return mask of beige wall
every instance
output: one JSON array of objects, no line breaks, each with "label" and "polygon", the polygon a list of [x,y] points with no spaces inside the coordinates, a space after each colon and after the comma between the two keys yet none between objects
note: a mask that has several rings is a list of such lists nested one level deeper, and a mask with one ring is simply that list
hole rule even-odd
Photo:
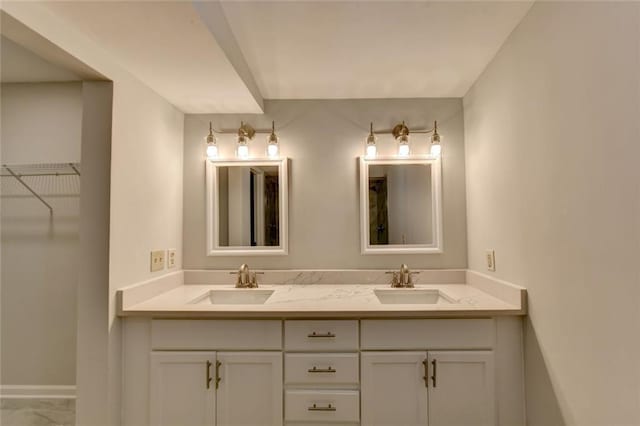
[{"label": "beige wall", "polygon": [[484,250],[496,249],[497,277],[526,286],[529,292],[530,314],[525,329],[527,414],[529,425],[640,425],[640,359],[639,320],[640,280],[637,263],[640,256],[639,211],[640,107],[640,5],[636,3],[536,3],[464,99],[465,121],[469,267],[484,272]]},{"label": "beige wall", "polygon": [[[246,260],[251,267],[272,269],[283,268],[396,268],[403,262],[415,268],[451,268],[466,267],[466,238],[462,99],[405,99],[401,100],[345,100],[265,101],[265,115],[187,115],[185,120],[184,189],[184,267],[189,269],[210,268],[236,268]],[[359,216],[358,157],[362,155],[370,121],[374,121],[376,128],[390,128],[403,119],[412,127],[429,127],[437,118],[443,139],[444,253],[435,255],[387,255],[365,256],[360,255]],[[203,138],[207,135],[209,119],[213,121],[215,128],[234,129],[244,120],[257,128],[268,129],[275,119],[280,145],[281,155],[291,158],[289,182],[289,255],[261,257],[206,257],[205,252],[205,147]],[[234,135],[218,135],[221,156],[234,156]],[[379,135],[380,155],[394,154],[397,146],[390,135]],[[414,135],[411,140],[413,152],[427,154],[429,147],[427,135]],[[265,156],[266,135],[258,134],[250,144],[252,155]]]},{"label": "beige wall", "polygon": [[[14,179],[2,177],[1,239],[2,247],[1,272],[2,296],[1,316],[2,384],[39,386],[60,385],[75,385],[76,305],[76,292],[78,274],[80,178],[70,176],[26,178],[26,180],[53,206],[54,215]],[[69,162],[80,162],[82,106],[82,87],[80,83],[42,83],[38,84],[3,84],[1,95],[2,124],[1,145],[3,164],[23,164]]]}]

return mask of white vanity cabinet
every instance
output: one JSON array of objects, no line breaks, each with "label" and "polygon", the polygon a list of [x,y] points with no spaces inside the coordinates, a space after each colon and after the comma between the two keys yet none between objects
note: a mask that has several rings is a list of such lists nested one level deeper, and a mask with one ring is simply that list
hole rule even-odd
[{"label": "white vanity cabinet", "polygon": [[[468,426],[496,426],[496,398],[494,358],[495,325],[492,319],[442,319],[438,320],[378,320],[362,321],[361,384],[362,406],[362,424],[368,426],[390,426],[394,425],[429,426],[463,425]],[[366,349],[378,349],[373,352]]]},{"label": "white vanity cabinet", "polygon": [[123,426],[311,426],[315,425],[340,426],[525,426],[522,374],[522,321],[516,317],[497,318],[405,319],[287,319],[283,320],[169,319],[130,318],[124,323]]},{"label": "white vanity cabinet", "polygon": [[[281,321],[201,321],[159,320],[152,323],[152,351],[150,355],[149,399],[149,414],[150,426],[268,426],[281,425],[283,420],[283,359],[281,351],[264,350],[248,351],[195,351],[200,348],[271,349],[281,347]],[[184,327],[197,331],[185,334],[178,332]],[[180,351],[156,350],[167,347],[172,348],[179,347]],[[242,329],[236,333],[226,333],[238,326]],[[189,347],[194,350],[183,351]]]},{"label": "white vanity cabinet", "polygon": [[495,395],[493,357],[492,351],[437,351],[433,352],[411,351],[392,352],[362,352],[362,424],[368,426],[444,426],[448,425],[483,426],[495,426]]},{"label": "white vanity cabinet", "polygon": [[172,426],[182,424],[196,426],[204,426],[215,425],[216,403],[215,386],[207,378],[207,369],[211,375],[211,367],[216,365],[216,352],[153,352],[150,359],[150,375],[149,392],[150,424],[160,426]]},{"label": "white vanity cabinet", "polygon": [[360,425],[359,360],[359,325],[357,320],[287,320],[284,327],[285,369],[285,422],[287,426],[312,424],[335,425]]}]

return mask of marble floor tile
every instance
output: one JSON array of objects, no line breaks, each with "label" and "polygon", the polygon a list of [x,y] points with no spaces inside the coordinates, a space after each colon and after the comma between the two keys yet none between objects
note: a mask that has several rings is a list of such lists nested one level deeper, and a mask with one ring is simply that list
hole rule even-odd
[{"label": "marble floor tile", "polygon": [[75,422],[75,400],[71,399],[19,399],[10,398],[6,399],[0,399],[0,426],[74,426]]}]

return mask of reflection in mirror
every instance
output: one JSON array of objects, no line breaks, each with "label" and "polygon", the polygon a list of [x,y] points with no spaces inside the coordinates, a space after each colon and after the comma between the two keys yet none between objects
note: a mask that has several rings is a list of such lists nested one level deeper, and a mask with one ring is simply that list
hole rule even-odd
[{"label": "reflection in mirror", "polygon": [[368,166],[369,245],[429,245],[433,243],[431,174],[431,164],[373,164]]},{"label": "reflection in mirror", "polygon": [[279,179],[278,166],[223,166],[217,168],[218,195],[219,247],[233,247],[280,246],[279,208]]},{"label": "reflection in mirror", "polygon": [[362,254],[397,254],[442,253],[441,195],[441,168],[439,159],[418,157],[412,158],[399,158],[395,157],[371,159],[360,157],[360,200],[361,222],[361,242]]},{"label": "reflection in mirror", "polygon": [[287,177],[288,159],[230,160],[206,160],[206,238],[207,256],[245,256],[288,255],[288,181]]}]

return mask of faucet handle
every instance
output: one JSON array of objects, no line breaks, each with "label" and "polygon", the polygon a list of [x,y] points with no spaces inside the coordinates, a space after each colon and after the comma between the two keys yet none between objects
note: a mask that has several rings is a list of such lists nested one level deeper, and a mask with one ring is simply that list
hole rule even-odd
[{"label": "faucet handle", "polygon": [[420,274],[420,271],[417,271],[413,272],[413,271],[408,273],[408,279],[406,285],[408,287],[414,287],[414,285],[412,277],[414,275]]},{"label": "faucet handle", "polygon": [[258,288],[257,275],[264,275],[264,272],[253,272],[251,273],[250,282],[250,287],[254,288]]},{"label": "faucet handle", "polygon": [[391,288],[392,287],[398,287],[400,286],[399,281],[399,273],[396,271],[388,271],[384,273],[387,274],[392,274]]}]

